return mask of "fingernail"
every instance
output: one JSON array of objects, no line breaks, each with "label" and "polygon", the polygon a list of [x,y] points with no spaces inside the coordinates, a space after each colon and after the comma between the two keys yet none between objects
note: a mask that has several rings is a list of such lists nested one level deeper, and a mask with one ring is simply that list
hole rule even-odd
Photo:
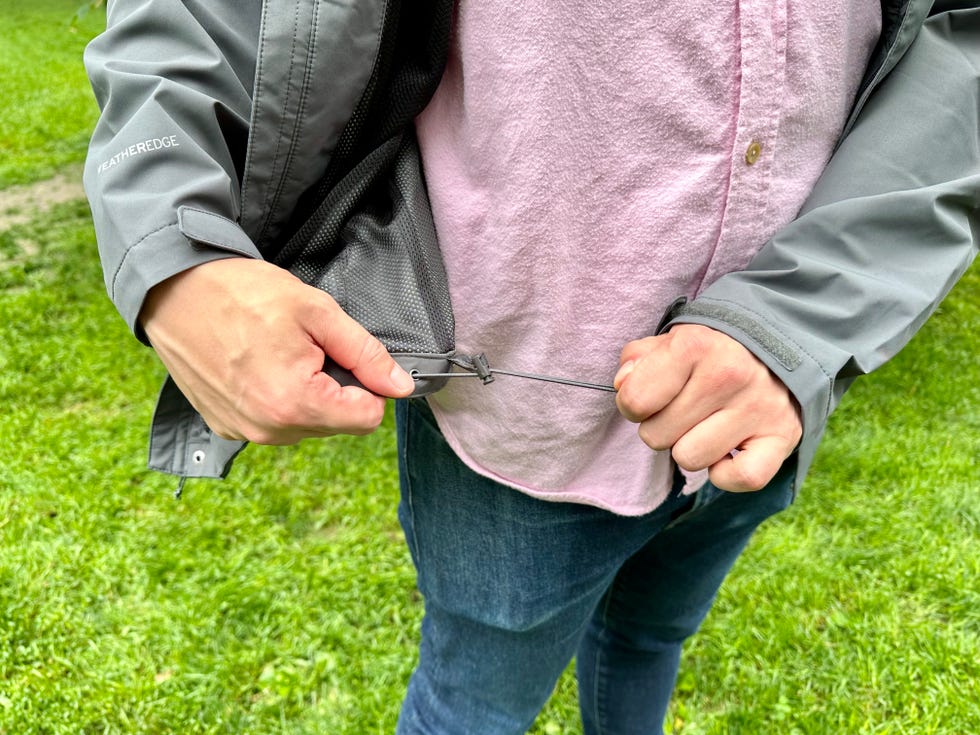
[{"label": "fingernail", "polygon": [[415,387],[415,381],[406,371],[396,364],[391,371],[390,376],[391,382],[397,390],[404,392],[412,391]]},{"label": "fingernail", "polygon": [[636,363],[633,361],[628,361],[621,366],[613,381],[613,384],[618,390],[620,382],[626,378],[634,369]]}]

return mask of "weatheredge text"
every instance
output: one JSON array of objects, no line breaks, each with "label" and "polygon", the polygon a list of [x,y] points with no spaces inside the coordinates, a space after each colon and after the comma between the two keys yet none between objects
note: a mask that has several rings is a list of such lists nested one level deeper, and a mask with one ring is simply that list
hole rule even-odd
[{"label": "weatheredge text", "polygon": [[99,165],[97,170],[99,174],[126,159],[146,153],[172,148],[180,147],[176,134],[164,137],[148,139],[129,146],[103,162]]}]

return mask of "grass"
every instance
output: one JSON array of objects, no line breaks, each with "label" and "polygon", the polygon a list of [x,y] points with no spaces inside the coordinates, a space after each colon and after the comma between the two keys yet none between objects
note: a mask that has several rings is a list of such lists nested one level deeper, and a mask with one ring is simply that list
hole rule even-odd
[{"label": "grass", "polygon": [[10,239],[46,240],[35,267],[6,285],[1,302],[0,402],[4,405],[0,454],[0,609],[4,610],[0,654],[0,732],[383,732],[411,664],[411,638],[418,612],[410,568],[391,509],[396,497],[390,426],[371,440],[310,443],[294,451],[250,450],[230,483],[189,483],[184,502],[172,501],[173,480],[144,472],[144,425],[161,372],[148,352],[134,345],[102,297],[85,206],[61,206],[39,222],[9,231]]},{"label": "grass", "polygon": [[[104,295],[87,208],[75,201],[0,232],[0,721],[0,734],[191,733],[373,734],[391,732],[414,657],[421,605],[394,512],[397,496],[391,417],[374,437],[309,442],[287,449],[251,447],[225,482],[189,482],[182,502],[172,500],[173,479],[145,471],[145,429],[162,372],[150,352],[134,343]],[[669,726],[674,734],[790,734],[963,735],[980,731],[980,477],[980,370],[976,357],[980,318],[980,270],[975,266],[912,344],[892,364],[853,387],[836,416],[797,505],[764,527],[737,565],[701,633],[688,644]],[[0,16],[0,36],[36,50],[70,17],[75,4],[43,2]],[[574,682],[568,672],[533,731],[537,735],[578,735]],[[33,179],[79,161],[84,145],[59,146],[41,138],[19,152]],[[67,73],[48,82],[52,100],[84,95],[84,82]],[[46,100],[27,96],[24,110],[0,110],[5,119],[43,118]],[[64,125],[82,132],[92,119],[82,104]],[[17,62],[43,68],[46,59]]]},{"label": "grass", "polygon": [[3,41],[0,45],[0,139],[0,190],[15,184],[25,184],[51,175],[70,162],[78,161],[84,154],[97,109],[79,60],[85,44],[104,22],[104,13],[88,13],[72,28],[72,18],[82,0],[0,0],[0,26],[3,30]]}]

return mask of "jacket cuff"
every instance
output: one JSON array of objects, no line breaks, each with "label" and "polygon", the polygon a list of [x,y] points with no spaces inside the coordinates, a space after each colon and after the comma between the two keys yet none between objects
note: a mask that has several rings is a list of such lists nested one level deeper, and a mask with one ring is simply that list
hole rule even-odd
[{"label": "jacket cuff", "polygon": [[128,250],[111,281],[110,294],[117,308],[135,335],[143,342],[147,341],[138,322],[139,313],[150,289],[168,278],[196,266],[215,260],[233,257],[246,257],[258,259],[262,257],[255,245],[238,224],[220,215],[184,206],[178,210],[178,220],[147,235]]},{"label": "jacket cuff", "polygon": [[664,320],[660,331],[666,332],[675,324],[698,324],[726,334],[743,345],[768,367],[786,386],[800,406],[803,435],[795,453],[786,462],[796,461],[796,475],[793,482],[794,493],[797,492],[811,465],[831,412],[833,380],[823,367],[790,338],[746,309],[725,301],[703,297],[691,303],[677,303]]}]

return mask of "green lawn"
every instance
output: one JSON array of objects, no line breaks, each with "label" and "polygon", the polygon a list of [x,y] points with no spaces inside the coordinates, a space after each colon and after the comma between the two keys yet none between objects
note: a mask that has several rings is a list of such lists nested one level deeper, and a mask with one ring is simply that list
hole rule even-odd
[{"label": "green lawn", "polygon": [[[395,515],[397,488],[390,417],[375,437],[308,441],[293,449],[251,447],[225,482],[189,482],[182,502],[173,501],[174,479],[145,471],[145,431],[161,372],[151,353],[134,342],[105,298],[87,208],[82,202],[65,204],[0,233],[0,734],[207,733],[316,733],[350,735],[391,732],[414,654],[421,607]],[[906,351],[882,371],[855,386],[836,416],[797,505],[765,527],[739,562],[701,634],[687,646],[671,730],[683,734],[968,734],[980,732],[980,372],[980,271],[976,266]],[[0,187],[37,180],[79,162],[93,116],[78,58],[93,18],[75,36],[63,30],[80,0],[23,4],[0,0],[0,86],[7,102],[0,111]],[[578,734],[574,682],[567,674],[533,732],[537,735]]]},{"label": "green lawn", "polygon": [[89,13],[72,29],[72,17],[84,0],[0,0],[0,118],[0,189],[16,184],[23,184],[51,175],[67,164],[77,161],[84,155],[90,130],[97,116],[97,109],[80,62],[80,55],[88,38],[104,24],[104,13]]}]

